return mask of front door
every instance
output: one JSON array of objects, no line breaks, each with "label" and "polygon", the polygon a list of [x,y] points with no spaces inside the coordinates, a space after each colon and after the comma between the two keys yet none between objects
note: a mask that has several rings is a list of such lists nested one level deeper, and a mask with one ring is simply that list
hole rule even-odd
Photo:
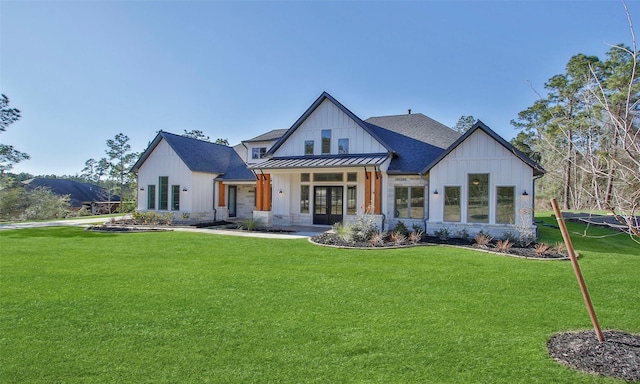
[{"label": "front door", "polygon": [[237,186],[229,186],[228,189],[228,201],[229,217],[236,217],[237,213],[236,214],[237,200]]},{"label": "front door", "polygon": [[313,224],[326,225],[333,225],[334,223],[341,222],[343,218],[343,187],[336,187],[316,186],[314,189],[314,209]]}]

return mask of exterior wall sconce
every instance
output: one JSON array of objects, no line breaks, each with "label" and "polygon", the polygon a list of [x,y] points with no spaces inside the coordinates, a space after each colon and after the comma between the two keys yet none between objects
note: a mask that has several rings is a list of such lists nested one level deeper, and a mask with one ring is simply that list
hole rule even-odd
[{"label": "exterior wall sconce", "polygon": [[140,191],[144,191],[145,189],[146,188],[142,187],[141,186]]},{"label": "exterior wall sconce", "polygon": [[281,188],[278,193],[281,195],[283,194],[283,192]]},{"label": "exterior wall sconce", "polygon": [[435,189],[435,192],[434,190],[433,195],[437,195],[436,196],[440,194],[438,193],[437,189]]},{"label": "exterior wall sconce", "polygon": [[188,192],[188,190],[186,187],[181,190],[184,192]]},{"label": "exterior wall sconce", "polygon": [[522,194],[522,196],[528,196],[529,195],[526,191],[525,189]]}]

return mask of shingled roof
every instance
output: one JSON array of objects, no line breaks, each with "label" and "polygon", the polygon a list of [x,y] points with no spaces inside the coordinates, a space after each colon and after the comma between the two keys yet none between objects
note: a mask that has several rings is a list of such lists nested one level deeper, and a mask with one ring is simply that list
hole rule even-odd
[{"label": "shingled roof", "polygon": [[461,136],[460,134],[443,124],[436,121],[421,113],[408,114],[372,117],[365,120],[365,122],[429,144],[439,148],[446,149]]},{"label": "shingled roof", "polygon": [[251,139],[247,140],[243,140],[242,142],[247,143],[252,142],[256,142],[271,141],[280,139],[287,131],[289,129],[275,129],[268,132],[262,134]]},{"label": "shingled roof", "polygon": [[109,195],[107,191],[96,185],[76,181],[67,179],[39,178],[34,178],[22,182],[27,188],[32,189],[40,187],[49,189],[55,194],[61,196],[66,195],[70,195],[70,205],[73,207],[82,207],[84,202],[93,202],[120,201],[120,197],[113,194]]},{"label": "shingled roof", "polygon": [[232,147],[186,137],[168,132],[160,131],[149,147],[145,151],[141,156],[132,169],[133,172],[137,172],[163,138],[191,171],[196,172],[214,173],[222,175],[221,178],[225,180],[255,180],[255,175],[246,166],[244,162]]}]

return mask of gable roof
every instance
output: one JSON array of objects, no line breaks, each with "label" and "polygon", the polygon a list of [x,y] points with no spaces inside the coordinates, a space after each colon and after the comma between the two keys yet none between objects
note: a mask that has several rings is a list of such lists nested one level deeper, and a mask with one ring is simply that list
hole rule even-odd
[{"label": "gable roof", "polygon": [[28,188],[33,189],[40,187],[45,188],[49,188],[51,192],[57,195],[70,195],[70,205],[73,207],[81,207],[83,202],[103,201],[120,201],[120,197],[113,194],[109,195],[108,191],[96,185],[67,179],[39,178],[35,178],[21,182]]},{"label": "gable roof", "polygon": [[455,149],[470,136],[478,130],[481,130],[503,146],[506,149],[532,168],[534,176],[542,176],[546,171],[536,162],[523,153],[518,150],[512,145],[492,130],[481,121],[477,119],[477,122],[461,136],[443,152],[423,169],[422,173],[426,173],[431,169]]},{"label": "gable roof", "polygon": [[160,131],[132,168],[132,172],[137,172],[153,151],[162,140],[165,140],[168,144],[191,171],[222,174],[222,178],[226,180],[255,180],[255,175],[246,166],[244,162],[232,147],[227,146],[182,136],[171,133]]},{"label": "gable roof", "polygon": [[365,120],[365,122],[432,145],[439,148],[446,149],[461,136],[460,134],[449,127],[421,113],[372,117]]},{"label": "gable roof", "polygon": [[392,148],[375,134],[366,123],[354,114],[329,94],[325,90],[293,125],[289,128],[281,138],[267,151],[266,156],[272,156],[275,152],[304,122],[325,100],[328,100],[355,122],[359,126],[369,134],[390,152],[394,152]]},{"label": "gable roof", "polygon": [[275,129],[257,136],[251,139],[241,141],[244,143],[256,142],[269,141],[277,140],[281,138],[287,131],[289,129]]},{"label": "gable roof", "polygon": [[367,123],[372,131],[379,137],[394,148],[399,148],[393,153],[391,161],[387,170],[388,174],[420,174],[421,170],[434,159],[438,157],[445,149],[417,139],[371,124]]}]

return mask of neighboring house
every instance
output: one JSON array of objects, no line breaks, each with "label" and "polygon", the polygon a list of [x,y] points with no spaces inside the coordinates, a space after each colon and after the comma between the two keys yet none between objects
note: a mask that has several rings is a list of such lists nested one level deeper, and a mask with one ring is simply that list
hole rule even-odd
[{"label": "neighboring house", "polygon": [[110,193],[106,190],[96,185],[74,181],[67,179],[39,178],[34,178],[22,182],[27,188],[32,189],[40,187],[50,189],[52,193],[60,196],[69,195],[71,208],[78,209],[85,208],[93,214],[100,214],[117,212],[120,205],[120,197]]},{"label": "neighboring house", "polygon": [[[510,232],[535,229],[532,216],[534,181],[545,172],[539,165],[517,150],[480,121],[462,135],[422,114],[384,116],[361,120],[325,91],[288,130],[276,130],[242,142],[246,150],[246,167],[254,172],[238,180],[217,172],[207,172],[208,180],[221,180],[216,189],[202,187],[201,194],[218,205],[209,205],[210,210],[228,207],[229,215],[235,209],[236,216],[259,219],[269,226],[306,225],[330,225],[338,222],[351,223],[360,215],[371,214],[380,229],[388,230],[401,221],[409,228],[421,227],[431,234],[445,229],[451,235],[466,233],[472,235],[481,230],[495,236]],[[142,179],[147,160],[153,163],[144,174],[145,180],[154,180],[175,168],[175,179],[195,172],[187,165],[180,169],[154,161],[149,153],[157,150],[151,147],[135,165],[139,172],[139,185],[145,185]],[[196,162],[215,168],[216,156],[202,154]],[[224,199],[212,199],[212,192],[221,191]],[[183,144],[201,146],[203,142],[196,141]],[[245,207],[240,215],[234,204]],[[201,205],[198,210],[206,213],[206,206]],[[183,205],[184,211],[195,211]],[[183,148],[193,154],[195,149]],[[247,187],[239,193],[241,186]]]}]

